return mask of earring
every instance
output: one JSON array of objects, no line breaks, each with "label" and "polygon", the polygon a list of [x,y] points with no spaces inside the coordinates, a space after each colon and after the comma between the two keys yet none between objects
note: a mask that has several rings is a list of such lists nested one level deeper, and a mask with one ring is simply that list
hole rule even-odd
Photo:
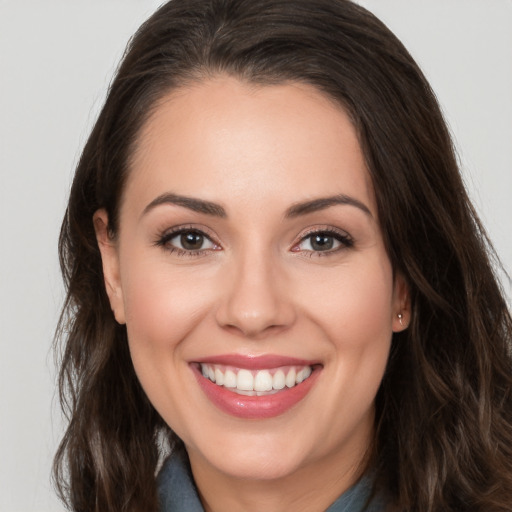
[{"label": "earring", "polygon": [[403,315],[402,313],[398,313],[397,317],[398,317],[399,322],[402,327],[404,327],[404,324],[402,318],[403,320]]}]

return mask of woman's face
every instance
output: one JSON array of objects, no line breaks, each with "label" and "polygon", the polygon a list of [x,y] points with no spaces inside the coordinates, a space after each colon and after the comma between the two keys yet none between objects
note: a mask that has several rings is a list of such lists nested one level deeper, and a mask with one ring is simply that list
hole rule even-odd
[{"label": "woman's face", "polygon": [[106,214],[100,210],[95,217],[109,295],[116,318],[127,326],[130,351],[138,378],[153,405],[186,445],[195,473],[220,472],[227,476],[266,480],[288,476],[299,470],[353,469],[361,460],[373,434],[374,399],[386,366],[393,331],[401,330],[397,316],[405,305],[405,286],[394,275],[383,243],[372,186],[354,128],[343,110],[307,85],[249,86],[229,77],[221,77],[173,92],[162,102],[142,130],[121,204],[119,235],[114,244],[106,238]]}]

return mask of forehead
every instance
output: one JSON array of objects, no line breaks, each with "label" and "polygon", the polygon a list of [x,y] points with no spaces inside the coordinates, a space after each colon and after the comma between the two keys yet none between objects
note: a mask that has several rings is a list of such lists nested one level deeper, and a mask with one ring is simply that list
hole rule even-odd
[{"label": "forehead", "polygon": [[344,110],[312,86],[295,83],[265,86],[250,85],[230,77],[219,77],[175,90],[161,100],[141,131],[132,162],[124,197],[140,209],[153,198],[164,192],[192,195],[218,202],[250,202],[256,206],[271,202],[277,206],[287,207],[286,203],[339,193],[355,195],[357,199],[366,202],[375,214],[372,187],[355,129]]}]

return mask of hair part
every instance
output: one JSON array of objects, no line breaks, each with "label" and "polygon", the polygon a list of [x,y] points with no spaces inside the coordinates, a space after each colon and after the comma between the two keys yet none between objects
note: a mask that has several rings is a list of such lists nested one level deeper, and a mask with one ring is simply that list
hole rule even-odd
[{"label": "hair part", "polygon": [[77,167],[59,240],[60,262],[68,293],[55,339],[64,342],[59,380],[60,396],[69,424],[54,462],[54,476],[60,496],[72,511],[154,511],[158,506],[154,474],[163,455],[182,445],[149,402],[136,378],[128,348],[125,327],[116,323],[105,291],[101,261],[92,219],[96,209],[106,208],[111,236],[118,232],[120,203],[140,132],[163,98],[174,90],[221,75],[231,75],[246,83],[265,86],[293,82],[307,83],[338,103],[349,115],[358,133],[373,185],[385,244],[394,269],[408,282],[413,319],[408,330],[394,336],[388,367],[378,394],[373,460],[377,491],[389,493],[391,511],[508,511],[512,502],[512,367],[510,349],[512,321],[489,258],[494,252],[466,194],[448,131],[434,94],[422,73],[398,39],[368,11],[347,0],[171,0],[151,16],[132,38]]}]

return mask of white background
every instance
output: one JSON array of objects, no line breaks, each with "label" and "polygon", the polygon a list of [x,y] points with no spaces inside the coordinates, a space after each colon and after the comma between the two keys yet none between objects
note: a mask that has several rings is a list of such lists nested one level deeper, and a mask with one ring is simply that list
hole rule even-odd
[{"label": "white background", "polygon": [[[54,511],[62,509],[52,492],[49,477],[51,461],[62,427],[55,396],[55,377],[51,341],[63,297],[57,259],[57,237],[74,168],[91,125],[103,101],[105,90],[128,39],[142,21],[158,6],[160,0],[0,0],[0,512]],[[437,93],[456,140],[467,185],[507,271],[512,270],[512,0],[361,0],[362,4],[377,14],[403,41],[424,70]],[[507,297],[512,298],[511,285],[504,281]]]}]

